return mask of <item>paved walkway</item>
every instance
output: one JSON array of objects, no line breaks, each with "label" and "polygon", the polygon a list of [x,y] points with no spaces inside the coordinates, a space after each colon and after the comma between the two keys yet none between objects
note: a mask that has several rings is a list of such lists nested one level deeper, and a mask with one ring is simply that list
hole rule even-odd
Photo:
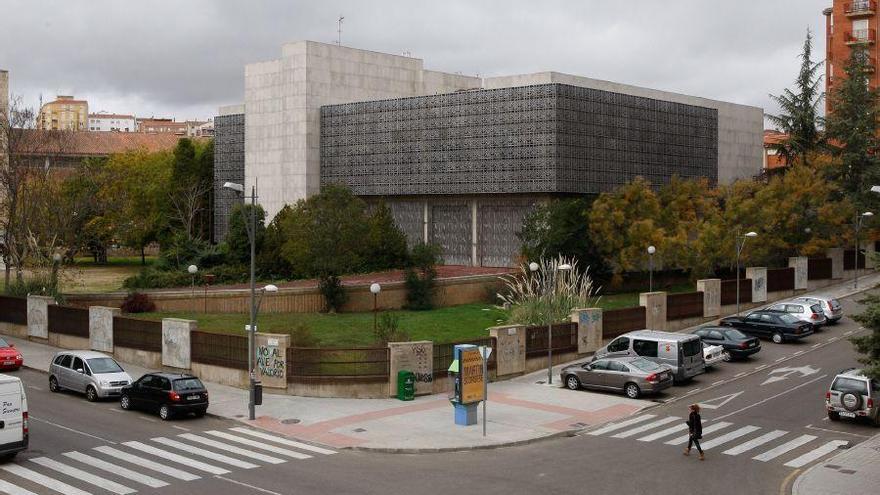
[{"label": "paved walkway", "polygon": [[847,495],[863,493],[876,493],[880,484],[880,433],[848,450],[812,467],[798,477],[792,487],[792,495]]}]

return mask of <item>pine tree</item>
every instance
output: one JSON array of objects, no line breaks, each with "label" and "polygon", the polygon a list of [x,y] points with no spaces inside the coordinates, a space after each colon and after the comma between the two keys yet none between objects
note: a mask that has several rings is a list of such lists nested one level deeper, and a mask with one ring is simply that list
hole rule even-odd
[{"label": "pine tree", "polygon": [[801,67],[793,90],[787,89],[779,96],[770,95],[771,99],[778,104],[782,112],[778,115],[767,115],[768,120],[786,134],[787,138],[775,146],[777,153],[789,164],[802,163],[806,165],[809,152],[815,150],[820,142],[818,107],[825,95],[818,89],[822,78],[819,72],[822,62],[813,62],[811,58],[812,50],[812,35],[808,29],[801,56]]}]

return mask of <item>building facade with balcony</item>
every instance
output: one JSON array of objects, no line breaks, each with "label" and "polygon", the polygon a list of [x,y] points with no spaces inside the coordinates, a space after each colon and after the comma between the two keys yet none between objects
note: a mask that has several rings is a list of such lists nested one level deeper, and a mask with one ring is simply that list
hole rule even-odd
[{"label": "building facade with balcony", "polygon": [[38,127],[42,130],[59,130],[82,131],[88,130],[87,119],[88,121],[88,102],[84,100],[77,100],[72,96],[62,95],[58,95],[54,101],[42,105],[38,119]]},{"label": "building facade with balcony", "polygon": [[[876,69],[878,50],[877,44],[878,16],[878,2],[874,0],[833,0],[833,6],[822,11],[826,18],[826,91],[830,94],[845,76],[844,67],[853,47],[860,46],[865,47],[870,67],[868,77],[870,87],[877,88],[880,83]],[[833,103],[831,98],[826,98],[826,114],[832,111]]]},{"label": "building facade with balcony", "polygon": [[104,112],[93,113],[88,115],[88,130],[94,132],[136,132],[136,123],[134,115],[120,114],[115,114]]}]

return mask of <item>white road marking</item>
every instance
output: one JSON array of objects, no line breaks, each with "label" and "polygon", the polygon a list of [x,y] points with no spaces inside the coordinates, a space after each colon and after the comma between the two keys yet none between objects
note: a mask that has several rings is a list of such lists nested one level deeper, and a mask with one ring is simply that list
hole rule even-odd
[{"label": "white road marking", "polygon": [[840,446],[849,443],[846,441],[834,440],[836,441],[831,441],[822,446],[804,454],[784,464],[788,467],[799,468],[824,456],[838,449]]},{"label": "white road marking", "polygon": [[798,356],[804,353],[804,351],[798,351],[794,353],[793,356]]},{"label": "white road marking", "polygon": [[117,442],[88,433],[65,426],[46,420],[37,417],[29,416],[29,420],[40,422],[68,431],[99,440],[108,443],[112,444],[116,444]]},{"label": "white road marking", "polygon": [[776,360],[775,362],[780,362],[788,358],[786,357],[788,356],[783,356],[785,357],[782,357]]},{"label": "white road marking", "polygon": [[696,388],[687,392],[686,395],[689,395],[697,392],[701,390],[701,388]]},{"label": "white road marking", "polygon": [[280,493],[276,492],[262,488],[249,484],[221,476],[218,475],[214,477],[240,486],[242,486],[258,492],[267,494],[272,495],[283,495]]},{"label": "white road marking", "polygon": [[667,417],[656,421],[619,433],[611,436],[614,438],[627,438],[647,431],[672,422],[681,421],[681,418],[677,417]]},{"label": "white road marking", "polygon": [[298,459],[307,459],[312,457],[312,456],[271,445],[265,443],[244,438],[229,434],[221,431],[212,430],[204,432],[214,436],[260,449]]},{"label": "white road marking", "polygon": [[735,375],[734,374],[734,378],[738,378],[747,374],[747,372],[742,372]]},{"label": "white road marking", "polygon": [[178,429],[184,431],[190,431],[190,429],[176,425],[171,425],[173,428]]},{"label": "white road marking", "polygon": [[221,468],[160,449],[151,446],[140,442],[130,441],[123,444],[124,445],[137,450],[154,455],[161,458],[216,475],[223,474],[229,474],[228,470]]},{"label": "white road marking", "polygon": [[36,495],[35,493],[12,484],[2,480],[0,480],[0,491],[9,495]]},{"label": "white road marking", "polygon": [[638,438],[639,441],[648,442],[683,431],[688,431],[688,426],[683,423],[660,431],[644,437]]},{"label": "white road marking", "polygon": [[815,348],[816,348],[824,344],[820,343],[822,342],[814,344],[810,347]]},{"label": "white road marking", "polygon": [[847,336],[852,334],[854,332],[852,331],[847,331],[846,333],[845,331],[843,335]]},{"label": "white road marking", "polygon": [[42,387],[31,385],[29,385],[28,388],[39,391],[43,391],[44,390]]},{"label": "white road marking", "polygon": [[102,460],[76,451],[62,454],[67,457],[88,465],[111,473],[124,478],[143,484],[152,488],[159,488],[169,485],[166,482],[128,469]]},{"label": "white road marking", "polygon": [[740,395],[744,393],[744,391],[740,391],[735,393],[725,395],[715,398],[704,401],[699,403],[700,407],[704,409],[714,410],[722,407]]},{"label": "white road marking", "polygon": [[799,447],[808,443],[817,438],[816,436],[810,435],[803,435],[772,449],[752,458],[752,459],[765,462],[771,460]]},{"label": "white road marking", "polygon": [[67,484],[36,472],[16,464],[8,464],[4,465],[0,465],[0,468],[10,473],[66,495],[90,495],[89,493]]},{"label": "white road marking", "polygon": [[192,434],[181,434],[179,437],[211,447],[233,453],[253,459],[273,464],[280,464],[286,462],[284,459],[273,457],[263,454],[254,452],[225,444],[217,441]]},{"label": "white road marking", "polygon": [[[732,423],[720,421],[722,422],[716,422],[702,429],[703,434],[710,433],[727,427]],[[687,443],[690,435],[685,435],[666,442],[664,444],[671,445],[679,445]]]},{"label": "white road marking", "polygon": [[230,430],[234,431],[277,443],[304,450],[326,455],[331,455],[336,453],[335,451],[300,442],[295,441],[258,431],[242,427],[234,427]]},{"label": "white road marking", "polygon": [[142,415],[138,415],[139,418],[146,421],[153,422],[158,422],[156,419],[147,417]]},{"label": "white road marking", "polygon": [[722,453],[729,455],[737,455],[746,452],[759,446],[770,442],[787,434],[787,431],[779,430],[774,430],[756,438],[727,450]]},{"label": "white road marking", "polygon": [[589,432],[590,435],[596,436],[613,431],[651,419],[656,415],[646,414],[634,418],[617,423],[613,423],[594,431]]},{"label": "white road marking", "polygon": [[[810,424],[805,427],[809,429],[817,430],[837,434],[847,435],[854,436],[867,439],[872,437],[870,436],[847,432],[824,428],[814,426]],[[821,418],[827,421],[827,417]]]},{"label": "white road marking", "polygon": [[240,460],[217,453],[162,437],[155,437],[152,441],[165,445],[196,455],[244,469],[251,469],[259,467],[258,465]]},{"label": "white road marking", "polygon": [[136,456],[111,447],[100,446],[93,449],[113,457],[160,473],[169,476],[185,481],[192,481],[200,478],[200,476],[177,469],[172,467],[157,463],[139,456]]},{"label": "white road marking", "polygon": [[757,406],[770,400],[774,399],[817,381],[825,378],[829,375],[825,374],[808,381],[796,386],[792,387],[785,391],[770,397],[764,399],[760,401],[727,414],[713,419],[720,420],[751,408]]},{"label": "white road marking", "polygon": [[762,365],[755,368],[755,371],[759,371],[766,368],[769,365]]},{"label": "white road marking", "polygon": [[107,410],[118,413],[125,413],[126,411],[119,409],[112,408]]},{"label": "white road marking", "polygon": [[31,458],[30,461],[68,476],[82,481],[119,495],[128,495],[136,492],[136,490],[107,479],[103,478],[82,470],[54,460],[46,457]]},{"label": "white road marking", "polygon": [[701,447],[705,450],[718,446],[749,434],[760,429],[760,427],[748,425],[715,438],[701,444]]},{"label": "white road marking", "polygon": [[721,384],[725,382],[725,380],[720,380],[715,382],[710,386],[713,386]]}]

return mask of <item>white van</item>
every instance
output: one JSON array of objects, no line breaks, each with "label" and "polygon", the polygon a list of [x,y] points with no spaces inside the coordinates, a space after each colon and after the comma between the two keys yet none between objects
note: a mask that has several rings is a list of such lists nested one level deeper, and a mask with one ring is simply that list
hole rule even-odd
[{"label": "white van", "polygon": [[9,458],[14,457],[19,452],[27,449],[29,440],[28,419],[28,409],[27,400],[23,384],[19,378],[10,375],[0,374],[0,455]]},{"label": "white van", "polygon": [[599,349],[594,353],[593,360],[608,357],[640,356],[650,361],[671,366],[675,383],[680,383],[704,372],[705,366],[701,341],[698,335],[649,330],[640,330],[627,333],[618,337],[607,345]]}]

